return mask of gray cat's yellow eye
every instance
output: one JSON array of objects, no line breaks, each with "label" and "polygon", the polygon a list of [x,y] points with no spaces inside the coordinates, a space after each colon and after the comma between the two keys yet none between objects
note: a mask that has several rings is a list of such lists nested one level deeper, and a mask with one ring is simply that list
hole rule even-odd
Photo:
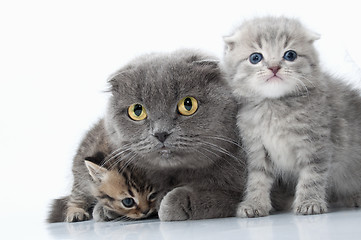
[{"label": "gray cat's yellow eye", "polygon": [[128,107],[128,114],[130,118],[136,121],[144,120],[147,116],[147,114],[145,108],[140,104],[132,104],[132,105]]},{"label": "gray cat's yellow eye", "polygon": [[188,96],[179,101],[177,105],[179,113],[185,116],[189,116],[194,114],[197,111],[198,107],[198,102],[194,97],[190,97]]}]

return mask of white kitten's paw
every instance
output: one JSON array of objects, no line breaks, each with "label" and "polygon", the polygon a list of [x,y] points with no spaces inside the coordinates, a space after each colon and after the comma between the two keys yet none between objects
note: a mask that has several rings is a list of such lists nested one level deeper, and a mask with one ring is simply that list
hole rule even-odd
[{"label": "white kitten's paw", "polygon": [[66,218],[65,221],[68,222],[74,222],[85,221],[90,219],[90,217],[89,213],[84,210],[84,209],[76,207],[69,207],[67,210]]},{"label": "white kitten's paw", "polygon": [[189,198],[190,191],[188,188],[184,187],[178,187],[167,193],[166,195],[161,202],[159,211],[158,212],[159,219],[162,221],[180,221],[190,219],[191,209],[190,196]]},{"label": "white kitten's paw", "polygon": [[327,212],[327,205],[325,201],[321,201],[309,200],[310,201],[305,201],[297,204],[297,203],[295,204],[294,211],[296,214],[305,215],[321,214]]},{"label": "white kitten's paw", "polygon": [[271,204],[266,205],[261,205],[253,203],[247,202],[243,202],[239,204],[237,211],[237,217],[245,218],[249,218],[258,217],[268,216],[270,211],[272,210]]}]

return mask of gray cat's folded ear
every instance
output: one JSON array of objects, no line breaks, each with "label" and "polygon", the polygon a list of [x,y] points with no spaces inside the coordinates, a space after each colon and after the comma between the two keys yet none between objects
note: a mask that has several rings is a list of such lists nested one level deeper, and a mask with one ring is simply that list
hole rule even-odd
[{"label": "gray cat's folded ear", "polygon": [[90,175],[95,182],[101,182],[105,175],[108,171],[108,170],[94,163],[87,160],[84,161],[84,162],[87,168]]},{"label": "gray cat's folded ear", "polygon": [[201,59],[203,60],[198,60],[194,61],[191,63],[193,67],[195,67],[199,72],[204,74],[205,78],[206,80],[207,78],[207,82],[212,81],[216,79],[220,79],[221,74],[220,65],[219,66],[220,62],[218,59]]},{"label": "gray cat's folded ear", "polygon": [[126,68],[125,70],[122,70],[118,71],[110,76],[109,77],[107,81],[109,85],[108,93],[109,92],[118,92],[119,90],[120,84],[119,79],[121,79],[123,77],[128,77]]}]

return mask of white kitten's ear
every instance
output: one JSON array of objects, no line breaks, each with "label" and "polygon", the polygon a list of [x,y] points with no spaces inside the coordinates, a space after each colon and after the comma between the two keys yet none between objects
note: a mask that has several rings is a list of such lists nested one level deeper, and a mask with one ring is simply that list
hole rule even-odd
[{"label": "white kitten's ear", "polygon": [[307,34],[308,36],[309,42],[312,43],[315,41],[319,40],[321,37],[321,35],[315,32],[308,30]]},{"label": "white kitten's ear", "polygon": [[89,161],[85,160],[85,164],[88,170],[90,175],[95,182],[101,182],[105,175],[108,171],[107,169]]},{"label": "white kitten's ear", "polygon": [[229,52],[233,50],[235,46],[235,41],[236,43],[234,35],[230,36],[224,36],[223,38],[225,45],[225,52]]}]

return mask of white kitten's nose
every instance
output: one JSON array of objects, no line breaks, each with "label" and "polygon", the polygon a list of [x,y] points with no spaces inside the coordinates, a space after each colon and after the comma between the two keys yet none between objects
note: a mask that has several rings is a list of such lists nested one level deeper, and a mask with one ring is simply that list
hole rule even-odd
[{"label": "white kitten's nose", "polygon": [[279,71],[280,67],[281,66],[276,66],[272,67],[267,68],[270,70],[275,74]]}]

